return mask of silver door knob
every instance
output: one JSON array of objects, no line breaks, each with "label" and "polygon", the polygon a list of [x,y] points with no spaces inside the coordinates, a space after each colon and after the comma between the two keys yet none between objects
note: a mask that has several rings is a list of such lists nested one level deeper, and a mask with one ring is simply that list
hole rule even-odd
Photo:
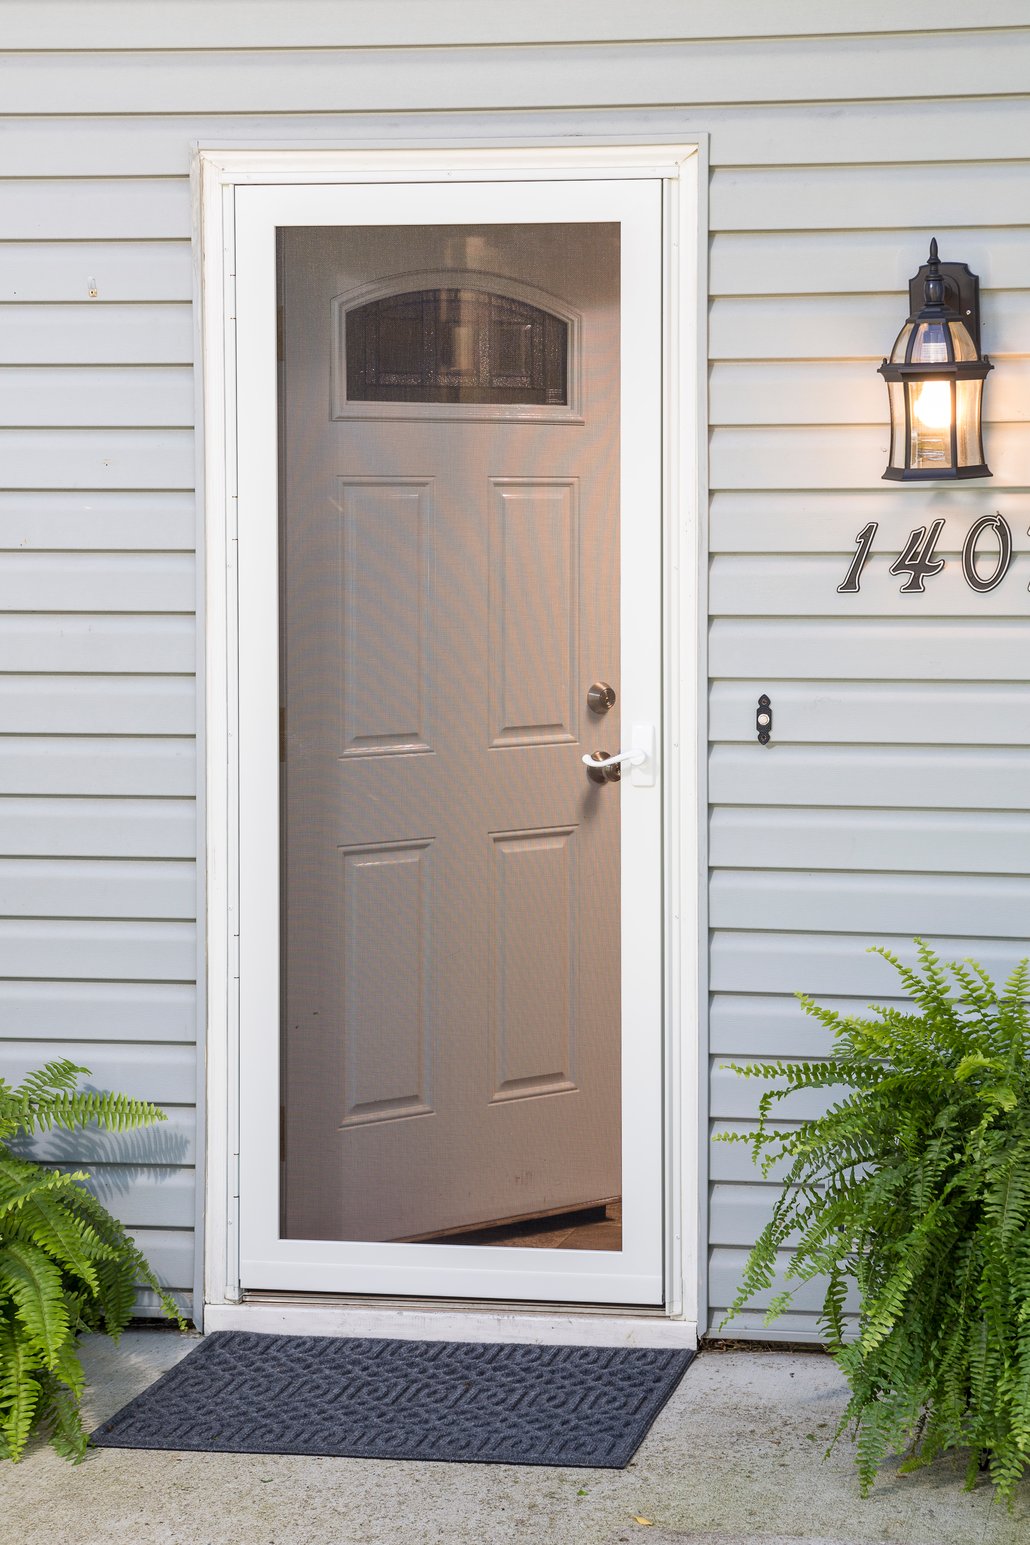
[{"label": "silver door knob", "polygon": [[586,766],[588,777],[598,784],[620,781],[622,765],[639,766],[647,759],[644,750],[631,749],[612,754],[599,750],[583,755],[581,759]]}]

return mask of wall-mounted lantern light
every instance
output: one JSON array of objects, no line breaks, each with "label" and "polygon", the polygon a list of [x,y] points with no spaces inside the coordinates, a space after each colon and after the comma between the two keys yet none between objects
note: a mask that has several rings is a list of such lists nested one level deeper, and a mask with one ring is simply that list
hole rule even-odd
[{"label": "wall-mounted lantern light", "polygon": [[890,462],[882,477],[891,480],[949,480],[991,476],[984,460],[981,426],[982,385],[993,364],[980,352],[979,281],[965,264],[939,262],[936,238],[931,240],[928,261],[910,282],[910,316],[898,336],[889,359],[878,368],[888,385],[891,422]]}]

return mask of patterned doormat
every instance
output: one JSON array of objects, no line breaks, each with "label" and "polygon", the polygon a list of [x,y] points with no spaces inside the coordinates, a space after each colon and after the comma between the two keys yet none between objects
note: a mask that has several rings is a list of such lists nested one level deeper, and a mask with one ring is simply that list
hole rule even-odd
[{"label": "patterned doormat", "polygon": [[235,1453],[268,1453],[622,1469],[632,1456],[694,1356],[691,1351],[284,1336],[231,1331],[214,1333],[91,1435],[94,1444],[107,1447]]}]

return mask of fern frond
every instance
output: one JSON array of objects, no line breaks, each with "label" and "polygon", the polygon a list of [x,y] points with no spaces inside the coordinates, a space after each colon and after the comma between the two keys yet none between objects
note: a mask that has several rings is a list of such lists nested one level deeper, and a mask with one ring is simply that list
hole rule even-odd
[{"label": "fern frond", "polygon": [[63,1294],[60,1270],[43,1250],[25,1241],[7,1237],[0,1251],[0,1287],[12,1300],[17,1318],[23,1326],[30,1346],[41,1354],[47,1366],[52,1366],[69,1334],[69,1318]]},{"label": "fern frond", "polygon": [[45,1195],[36,1195],[26,1201],[17,1218],[9,1222],[7,1232],[10,1239],[22,1239],[45,1251],[63,1272],[72,1274],[94,1293],[99,1290],[95,1262],[110,1253],[93,1231],[80,1223],[71,1210]]},{"label": "fern frond", "polygon": [[37,1412],[42,1389],[35,1375],[42,1364],[39,1354],[32,1349],[19,1326],[0,1314],[0,1438],[5,1456],[15,1461],[21,1456],[28,1441]]}]

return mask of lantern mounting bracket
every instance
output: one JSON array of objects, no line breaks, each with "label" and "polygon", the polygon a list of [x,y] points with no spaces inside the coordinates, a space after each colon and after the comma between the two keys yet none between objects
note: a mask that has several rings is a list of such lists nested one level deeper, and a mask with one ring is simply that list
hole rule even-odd
[{"label": "lantern mounting bracket", "polygon": [[[972,337],[978,354],[981,354],[979,277],[971,272],[967,264],[940,261],[937,268],[945,287],[944,303],[963,319]],[[929,272],[929,264],[923,264],[909,283],[910,305],[910,317],[914,318],[924,306],[924,284]]]}]

